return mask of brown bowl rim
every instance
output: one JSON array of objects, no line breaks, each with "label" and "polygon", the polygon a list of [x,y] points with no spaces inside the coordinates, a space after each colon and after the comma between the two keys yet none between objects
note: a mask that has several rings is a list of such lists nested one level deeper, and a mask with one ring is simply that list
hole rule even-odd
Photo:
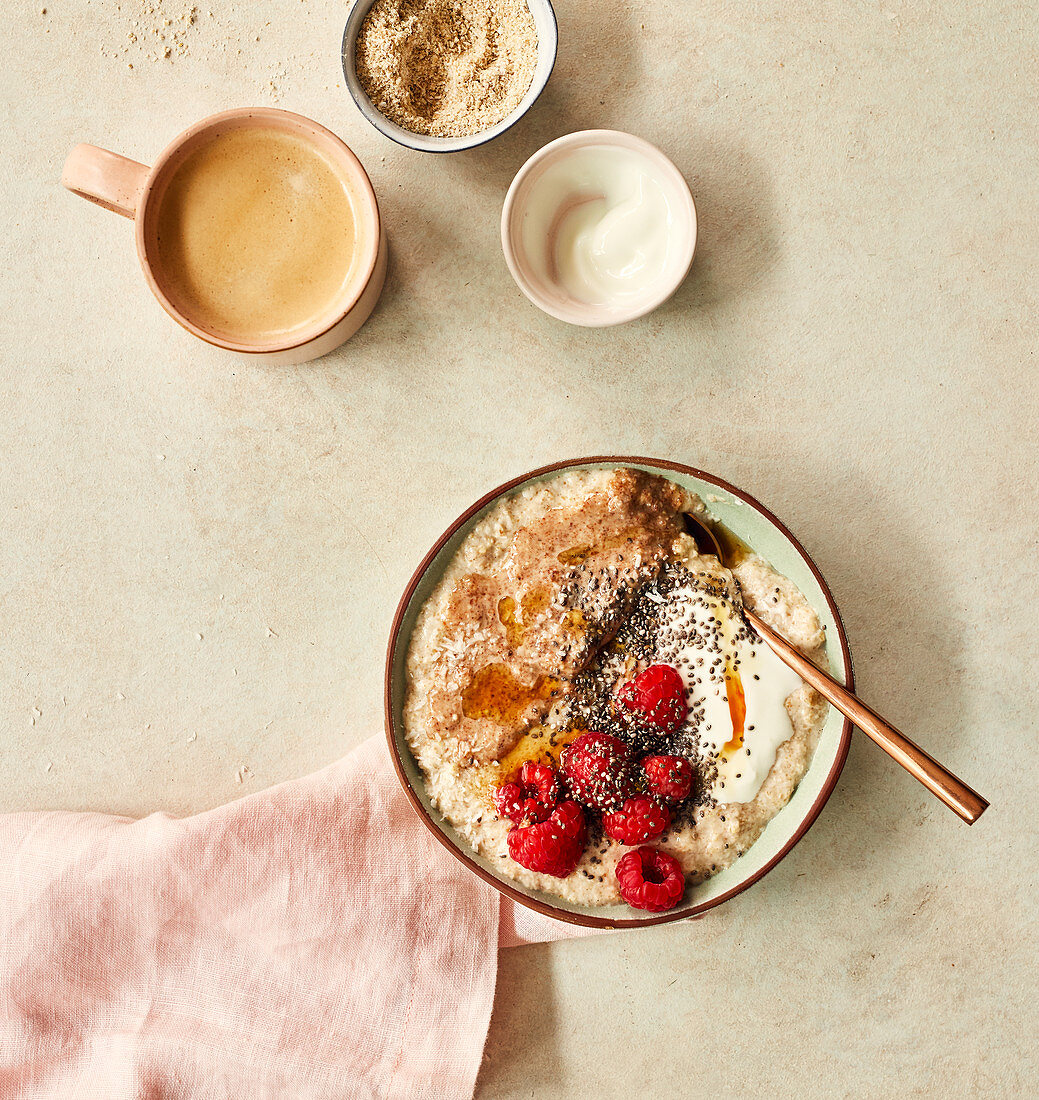
[{"label": "brown bowl rim", "polygon": [[722,489],[755,508],[780,530],[804,559],[820,587],[836,626],[849,690],[855,690],[851,653],[844,624],[831,592],[815,562],[785,524],[749,494],[718,477],[685,464],[641,456],[602,455],[562,461],[543,466],[510,480],[485,494],[461,514],[434,543],[412,575],[400,599],[391,626],[387,648],[384,678],[385,730],[394,769],[408,799],[437,840],[477,876],[511,900],[541,914],[566,923],[600,929],[622,929],[652,926],[698,917],[749,888],[775,867],[801,840],[818,817],[834,789],[845,764],[851,744],[852,723],[845,717],[837,753],[821,790],[789,841],[763,867],[727,892],[692,907],[643,918],[611,919],[569,911],[529,896],[490,873],[452,842],[432,819],[408,780],[395,739],[392,700],[393,663],[404,614],[423,575],[442,548],[464,524],[491,502],[532,479],[569,468],[600,464],[648,466],[697,478]]}]

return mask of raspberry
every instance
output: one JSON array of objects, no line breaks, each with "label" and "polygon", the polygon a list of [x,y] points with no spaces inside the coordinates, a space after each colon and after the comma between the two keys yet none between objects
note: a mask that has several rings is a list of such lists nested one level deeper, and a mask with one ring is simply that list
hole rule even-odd
[{"label": "raspberry", "polygon": [[643,846],[625,854],[617,864],[616,870],[621,896],[633,908],[656,912],[660,912],[673,908],[679,901],[684,893],[685,883],[684,876],[678,861],[668,854],[648,846]]},{"label": "raspberry", "polygon": [[653,793],[667,800],[677,802],[689,796],[692,784],[693,772],[691,761],[681,757],[669,755],[655,755],[644,757],[641,763],[646,776],[647,787]]},{"label": "raspberry", "polygon": [[626,799],[620,811],[603,814],[602,821],[605,832],[614,839],[628,845],[640,844],[656,838],[670,825],[671,819],[670,811],[656,799],[644,796],[638,796]]},{"label": "raspberry", "polygon": [[546,820],[557,806],[561,793],[561,786],[556,771],[547,765],[529,761],[520,768],[518,780],[508,782],[495,789],[493,793],[494,804],[500,816],[511,820],[517,824],[527,824]]},{"label": "raspberry", "polygon": [[576,802],[568,800],[561,803],[546,820],[523,826],[514,826],[508,834],[507,843],[509,854],[515,862],[530,870],[560,878],[566,878],[574,871],[584,851],[587,835],[584,812]]},{"label": "raspberry", "polygon": [[647,668],[633,679],[622,685],[616,694],[618,704],[624,709],[638,717],[643,723],[656,727],[661,733],[670,733],[680,726],[688,713],[684,683],[678,671],[670,665],[656,664]]},{"label": "raspberry", "polygon": [[635,775],[629,749],[621,740],[610,735],[591,732],[581,735],[562,751],[561,760],[567,781],[574,798],[587,806],[602,810],[619,809],[625,798],[635,793]]}]

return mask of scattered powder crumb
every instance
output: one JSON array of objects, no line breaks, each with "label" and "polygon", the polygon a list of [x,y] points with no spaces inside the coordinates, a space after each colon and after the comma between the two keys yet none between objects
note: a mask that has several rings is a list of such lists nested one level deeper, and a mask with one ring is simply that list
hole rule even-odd
[{"label": "scattered powder crumb", "polygon": [[196,636],[199,641],[203,640],[203,634],[201,633],[197,633]]},{"label": "scattered powder crumb", "polygon": [[[184,0],[113,0],[103,0],[97,5],[102,12],[113,11],[124,22],[125,34],[120,41],[114,22],[108,25],[106,40],[102,42],[100,49],[102,56],[113,58],[131,56],[152,61],[168,60],[187,54],[199,15],[199,7]],[[133,69],[133,61],[127,61],[127,69]]]},{"label": "scattered powder crumb", "polygon": [[188,739],[188,744],[197,740],[197,732],[193,732]]},{"label": "scattered powder crumb", "polygon": [[246,765],[241,765],[235,774],[235,782],[239,784],[243,783],[244,780],[252,775],[251,769]]},{"label": "scattered powder crumb", "polygon": [[278,101],[281,99],[282,87],[288,75],[288,71],[285,65],[281,60],[275,63],[265,89],[264,89],[269,99],[273,101]]},{"label": "scattered powder crumb", "polygon": [[48,761],[45,768],[45,772],[49,772],[51,771],[53,766],[52,762]]},{"label": "scattered powder crumb", "polygon": [[356,43],[355,60],[358,79],[375,106],[392,121],[414,133],[438,136],[459,136],[478,133],[500,122],[518,106],[531,84],[537,59],[537,30],[525,0],[376,0],[363,22]]}]

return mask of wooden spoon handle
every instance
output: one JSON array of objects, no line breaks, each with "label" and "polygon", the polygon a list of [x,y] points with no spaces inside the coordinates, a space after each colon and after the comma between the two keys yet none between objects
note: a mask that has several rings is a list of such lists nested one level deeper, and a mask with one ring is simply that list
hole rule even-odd
[{"label": "wooden spoon handle", "polygon": [[818,668],[751,611],[744,609],[748,621],[780,658],[961,818],[972,825],[990,804],[830,676]]}]

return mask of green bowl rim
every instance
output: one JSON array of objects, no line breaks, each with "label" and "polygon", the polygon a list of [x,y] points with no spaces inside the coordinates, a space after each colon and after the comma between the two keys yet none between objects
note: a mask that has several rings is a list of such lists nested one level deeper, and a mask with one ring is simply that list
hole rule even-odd
[{"label": "green bowl rim", "polygon": [[494,488],[465,510],[441,535],[420,562],[402,594],[393,619],[388,640],[384,680],[385,731],[395,772],[410,803],[440,843],[482,880],[517,903],[546,916],[572,924],[601,929],[621,929],[652,926],[700,916],[750,887],[777,865],[806,834],[834,790],[850,750],[852,723],[844,718],[839,745],[822,788],[789,840],[767,863],[727,892],[690,907],[642,918],[610,919],[560,908],[526,894],[484,869],[443,832],[413,789],[402,763],[395,733],[393,709],[393,668],[403,619],[412,598],[427,569],[445,545],[460,528],[495,499],[536,478],[570,468],[602,464],[642,466],[683,474],[709,483],[750,505],[772,523],[801,555],[819,585],[836,626],[848,690],[855,690],[851,653],[843,621],[829,588],[816,564],[786,525],[752,496],[716,476],[681,463],[639,456],[604,455],[561,461],[535,469]]}]

